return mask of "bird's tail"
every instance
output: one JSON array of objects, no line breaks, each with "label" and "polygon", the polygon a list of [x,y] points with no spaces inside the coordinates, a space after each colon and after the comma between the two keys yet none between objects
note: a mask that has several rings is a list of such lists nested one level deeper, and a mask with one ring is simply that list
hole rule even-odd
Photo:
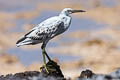
[{"label": "bird's tail", "polygon": [[16,42],[16,46],[19,47],[23,45],[26,45],[31,44],[31,39],[24,36],[25,37],[23,37],[19,40]]}]

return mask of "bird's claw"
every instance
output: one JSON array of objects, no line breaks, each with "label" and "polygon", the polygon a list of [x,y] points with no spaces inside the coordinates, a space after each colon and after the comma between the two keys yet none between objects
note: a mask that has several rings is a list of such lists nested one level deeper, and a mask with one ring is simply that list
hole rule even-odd
[{"label": "bird's claw", "polygon": [[49,70],[46,65],[44,66],[47,73],[49,74]]}]

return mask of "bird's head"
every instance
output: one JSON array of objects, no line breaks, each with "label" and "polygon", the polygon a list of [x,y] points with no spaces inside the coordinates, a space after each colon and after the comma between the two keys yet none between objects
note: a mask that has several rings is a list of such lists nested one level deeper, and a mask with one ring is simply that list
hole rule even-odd
[{"label": "bird's head", "polygon": [[87,12],[83,10],[75,10],[71,8],[66,8],[62,10],[61,14],[64,14],[68,16],[73,13],[82,12]]}]

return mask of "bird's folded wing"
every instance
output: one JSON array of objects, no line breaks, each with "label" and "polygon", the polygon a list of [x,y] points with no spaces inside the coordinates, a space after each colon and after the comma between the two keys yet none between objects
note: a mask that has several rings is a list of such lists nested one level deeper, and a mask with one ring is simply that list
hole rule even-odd
[{"label": "bird's folded wing", "polygon": [[63,22],[59,20],[55,20],[53,23],[53,21],[46,24],[44,22],[44,25],[42,25],[38,24],[40,25],[34,28],[24,36],[30,38],[32,39],[35,40],[43,40],[47,38],[50,38],[53,34],[54,36],[55,32],[57,32],[59,28],[60,27],[62,27],[59,25],[63,24]]}]

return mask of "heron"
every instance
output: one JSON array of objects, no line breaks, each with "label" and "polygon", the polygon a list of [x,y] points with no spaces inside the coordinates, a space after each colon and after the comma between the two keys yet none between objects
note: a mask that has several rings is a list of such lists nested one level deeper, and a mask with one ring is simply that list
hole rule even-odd
[{"label": "heron", "polygon": [[19,47],[25,45],[34,45],[40,43],[42,43],[41,49],[42,49],[43,62],[46,72],[48,72],[49,74],[49,72],[46,65],[46,56],[48,60],[51,61],[51,60],[47,53],[46,52],[45,48],[49,40],[50,40],[56,36],[66,31],[69,27],[71,23],[72,18],[70,14],[80,12],[86,12],[83,10],[75,10],[71,8],[66,8],[62,10],[61,13],[57,16],[56,16],[49,18],[37,25],[26,34],[16,42],[16,46]]}]

